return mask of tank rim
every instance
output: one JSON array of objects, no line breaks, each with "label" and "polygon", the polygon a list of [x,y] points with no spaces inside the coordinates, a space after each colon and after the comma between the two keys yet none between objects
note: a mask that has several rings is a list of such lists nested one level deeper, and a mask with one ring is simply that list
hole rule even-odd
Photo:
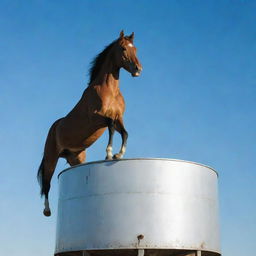
[{"label": "tank rim", "polygon": [[218,177],[219,175],[217,171],[213,168],[207,165],[191,161],[178,159],[164,158],[125,158],[121,159],[105,160],[103,160],[93,161],[84,163],[69,167],[63,170],[58,174],[58,178],[64,173],[70,170],[80,166],[95,164],[106,163],[122,161],[126,161],[141,160],[156,160],[167,161],[180,162],[192,164],[201,166],[209,169],[213,171],[217,176]]},{"label": "tank rim", "polygon": [[105,251],[118,251],[137,250],[141,249],[146,250],[158,250],[165,251],[169,250],[174,251],[192,251],[190,252],[198,251],[211,253],[222,256],[221,255],[221,250],[215,250],[205,249],[194,247],[181,247],[183,248],[177,247],[171,247],[173,248],[167,247],[126,247],[123,247],[119,248],[90,248],[74,250],[70,250],[58,251],[55,250],[54,254],[55,256],[67,253],[73,252],[77,252],[79,251],[84,252],[88,251],[88,252],[92,251],[96,251],[100,252]]}]

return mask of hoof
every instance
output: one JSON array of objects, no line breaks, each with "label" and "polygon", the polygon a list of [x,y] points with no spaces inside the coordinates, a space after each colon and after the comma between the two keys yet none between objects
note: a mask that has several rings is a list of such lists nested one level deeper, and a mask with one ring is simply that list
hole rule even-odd
[{"label": "hoof", "polygon": [[47,217],[51,216],[51,211],[49,210],[44,210],[43,212],[46,217]]},{"label": "hoof", "polygon": [[115,154],[113,157],[113,159],[121,159],[123,156],[119,153],[120,154]]},{"label": "hoof", "polygon": [[113,160],[113,157],[107,156],[106,156],[105,160]]}]

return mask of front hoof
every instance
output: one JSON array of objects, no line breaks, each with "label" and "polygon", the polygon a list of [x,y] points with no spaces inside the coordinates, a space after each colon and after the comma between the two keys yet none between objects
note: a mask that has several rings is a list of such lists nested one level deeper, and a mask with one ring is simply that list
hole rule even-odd
[{"label": "front hoof", "polygon": [[114,158],[111,156],[106,156],[105,160],[112,160]]},{"label": "front hoof", "polygon": [[113,159],[120,159],[124,156],[122,154],[118,153],[119,154],[115,154],[113,157]]},{"label": "front hoof", "polygon": [[49,210],[45,210],[44,209],[43,214],[47,217],[51,216],[51,211]]}]

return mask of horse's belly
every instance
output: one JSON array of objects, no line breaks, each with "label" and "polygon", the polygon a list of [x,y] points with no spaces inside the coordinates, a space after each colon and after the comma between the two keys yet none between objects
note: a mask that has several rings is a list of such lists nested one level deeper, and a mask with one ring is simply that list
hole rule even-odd
[{"label": "horse's belly", "polygon": [[71,122],[71,123],[67,125],[59,126],[57,132],[57,142],[60,148],[62,149],[66,149],[76,152],[74,151],[79,151],[89,147],[90,146],[103,134],[106,128],[107,127],[103,124],[98,124],[94,127],[90,126],[85,126],[82,124],[75,124]]},{"label": "horse's belly", "polygon": [[83,146],[86,148],[90,147],[104,132],[106,129],[106,127],[102,128],[101,128],[97,130],[89,136],[83,141]]}]

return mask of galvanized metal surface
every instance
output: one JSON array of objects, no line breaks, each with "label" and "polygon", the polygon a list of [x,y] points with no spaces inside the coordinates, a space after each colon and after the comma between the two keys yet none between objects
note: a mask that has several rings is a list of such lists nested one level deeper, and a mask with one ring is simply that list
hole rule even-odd
[{"label": "galvanized metal surface", "polygon": [[220,253],[219,234],[218,206],[217,173],[209,167],[200,164],[178,160],[164,159],[124,159],[120,161],[103,161],[80,165],[63,172],[59,177],[59,199],[57,225],[56,248],[55,253],[86,250],[135,249],[182,249],[206,251]]}]

